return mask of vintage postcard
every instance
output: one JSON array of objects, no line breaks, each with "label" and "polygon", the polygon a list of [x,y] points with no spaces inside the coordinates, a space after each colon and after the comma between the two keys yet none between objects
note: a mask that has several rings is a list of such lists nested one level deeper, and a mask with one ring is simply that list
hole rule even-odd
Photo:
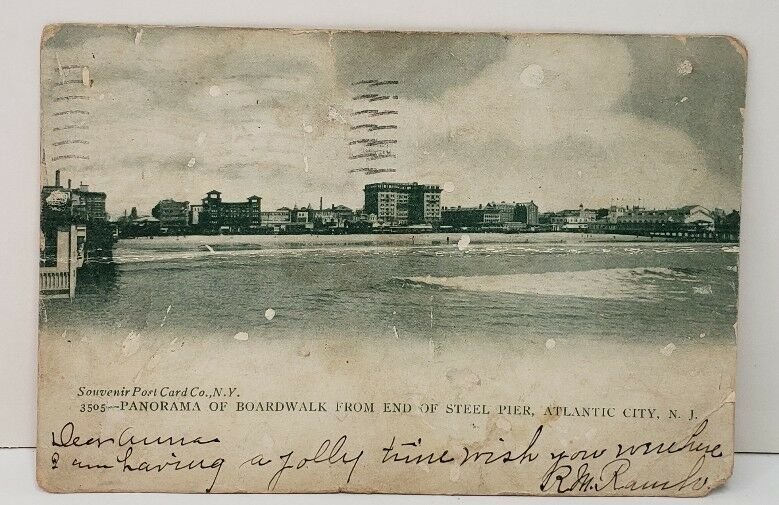
[{"label": "vintage postcard", "polygon": [[41,54],[41,169],[38,481],[48,491],[269,492],[702,496],[726,481],[732,470],[743,114],[745,105],[746,49],[727,36],[644,36],[548,34],[352,32],[144,26],[53,25],[43,32]]}]

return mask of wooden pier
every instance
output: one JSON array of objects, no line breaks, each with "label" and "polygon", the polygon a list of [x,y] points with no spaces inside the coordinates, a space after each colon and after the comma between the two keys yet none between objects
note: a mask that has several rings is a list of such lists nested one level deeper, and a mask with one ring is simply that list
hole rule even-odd
[{"label": "wooden pier", "polygon": [[730,227],[704,226],[686,223],[590,223],[585,233],[600,234],[610,234],[633,235],[639,237],[647,237],[660,238],[671,241],[692,242],[739,242],[739,228]]}]

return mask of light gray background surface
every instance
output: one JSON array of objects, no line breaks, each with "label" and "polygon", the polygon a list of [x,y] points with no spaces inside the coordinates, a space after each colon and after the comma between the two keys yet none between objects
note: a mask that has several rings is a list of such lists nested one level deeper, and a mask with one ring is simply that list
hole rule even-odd
[{"label": "light gray background surface", "polygon": [[[740,271],[739,357],[736,438],[737,451],[779,452],[779,365],[779,339],[774,328],[779,327],[779,221],[776,217],[776,194],[779,189],[779,105],[777,52],[779,48],[779,1],[671,0],[636,1],[620,0],[469,1],[457,0],[316,1],[290,0],[273,2],[257,0],[223,1],[133,1],[85,0],[79,1],[9,0],[4,2],[0,19],[0,90],[0,174],[3,186],[4,229],[0,257],[0,335],[3,342],[0,365],[0,447],[34,446],[35,442],[38,218],[39,112],[39,40],[42,27],[47,23],[72,22],[356,29],[695,34],[727,34],[739,37],[749,51],[749,62],[745,140]],[[30,458],[0,449],[1,460],[24,463]]]}]

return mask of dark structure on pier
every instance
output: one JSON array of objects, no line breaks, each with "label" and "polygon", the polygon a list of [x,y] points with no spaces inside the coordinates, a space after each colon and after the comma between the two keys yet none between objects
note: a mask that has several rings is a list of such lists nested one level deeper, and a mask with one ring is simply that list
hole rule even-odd
[{"label": "dark structure on pier", "polygon": [[589,223],[585,231],[589,233],[605,233],[667,238],[682,241],[703,241],[738,242],[740,233],[740,214],[735,210],[728,214],[720,209],[711,211],[699,205],[687,205],[680,208],[653,210],[636,207],[629,208],[612,206],[606,218]]}]

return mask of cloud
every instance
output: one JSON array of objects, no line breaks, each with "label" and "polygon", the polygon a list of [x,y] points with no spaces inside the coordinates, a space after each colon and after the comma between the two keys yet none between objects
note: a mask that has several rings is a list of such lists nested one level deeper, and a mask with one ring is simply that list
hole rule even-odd
[{"label": "cloud", "polygon": [[[43,139],[49,170],[63,168],[65,175],[107,192],[109,208],[115,214],[134,205],[145,213],[160,199],[169,197],[197,201],[211,188],[223,190],[226,199],[239,200],[257,192],[268,208],[324,200],[359,207],[364,183],[386,180],[454,183],[455,191],[445,195],[445,204],[534,198],[545,208],[606,205],[612,197],[638,197],[657,206],[691,204],[738,206],[740,165],[732,167],[732,158],[740,154],[740,140],[724,142],[741,123],[732,116],[739,103],[738,96],[717,107],[719,123],[699,108],[728,86],[738,89],[738,82],[713,80],[718,60],[706,51],[724,52],[720,44],[690,43],[666,61],[637,50],[655,39],[600,36],[468,35],[303,32],[145,27],[139,44],[135,43],[137,28],[65,26],[42,49]],[[364,105],[352,97],[361,89],[352,83],[373,78],[399,80],[391,106],[398,114],[391,116],[394,157],[370,163],[398,171],[370,176],[350,171],[365,165],[365,159],[350,160],[353,113]],[[677,58],[684,56],[694,67],[687,77],[709,76],[680,89]],[[82,67],[88,67],[92,85],[61,84],[63,64],[79,79]],[[689,96],[684,115],[668,103],[656,111],[650,105],[666,99],[673,104],[683,90]],[[80,153],[90,159],[52,161],[55,156]],[[71,103],[56,98],[76,94],[88,97]],[[57,144],[76,136],[90,143]],[[89,114],[56,114],[77,107]],[[87,128],[55,130],[68,124]],[[387,123],[390,116],[370,120]],[[707,131],[696,112],[706,119]]]},{"label": "cloud", "polygon": [[[669,124],[627,111],[620,105],[634,84],[635,61],[620,37],[519,36],[510,43],[502,60],[491,64],[470,82],[449,89],[434,101],[419,101],[410,106],[412,118],[427,118],[415,128],[406,124],[404,144],[420,144],[413,155],[398,161],[401,166],[411,166],[430,181],[452,181],[457,190],[446,198],[452,204],[474,204],[491,200],[535,200],[547,209],[574,207],[581,203],[590,206],[605,206],[618,197],[659,207],[701,202],[707,205],[737,206],[740,192],[738,183],[720,184],[718,176],[706,167],[706,154],[688,133]],[[399,180],[409,176],[401,171],[393,176]],[[522,79],[530,68],[535,77]]]}]

